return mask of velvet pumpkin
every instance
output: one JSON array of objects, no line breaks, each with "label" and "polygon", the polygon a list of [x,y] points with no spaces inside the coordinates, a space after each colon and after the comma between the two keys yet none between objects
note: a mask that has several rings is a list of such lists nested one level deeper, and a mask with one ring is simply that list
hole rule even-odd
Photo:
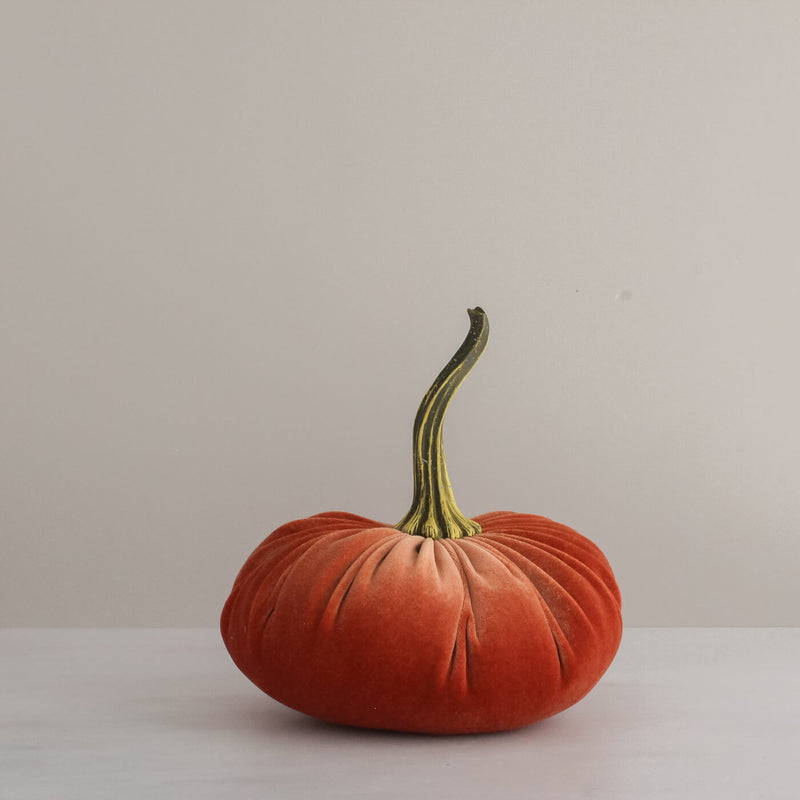
[{"label": "velvet pumpkin", "polygon": [[559,712],[578,701],[595,685],[616,655],[622,629],[620,594],[611,569],[600,548],[574,530],[538,515],[494,511],[469,520],[456,508],[442,451],[442,422],[449,399],[484,349],[488,335],[487,315],[478,308],[470,310],[471,328],[464,343],[425,395],[414,423],[414,498],[408,515],[395,527],[344,512],[328,512],[282,525],[258,546],[241,569],[222,613],[221,628],[226,648],[241,671],[266,693],[287,706],[323,720],[360,727],[440,734],[499,731],[521,727]]}]

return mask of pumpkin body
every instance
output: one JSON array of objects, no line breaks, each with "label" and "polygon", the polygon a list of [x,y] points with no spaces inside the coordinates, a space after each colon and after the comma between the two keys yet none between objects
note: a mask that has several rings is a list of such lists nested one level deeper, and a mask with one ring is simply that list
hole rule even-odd
[{"label": "pumpkin body", "polygon": [[519,728],[570,707],[595,685],[615,656],[621,637],[620,595],[611,568],[596,544],[569,528],[540,516],[497,511],[476,517],[481,533],[458,539],[417,537],[372,520],[338,511],[290,522],[277,529],[254,551],[240,571],[223,611],[220,627],[225,644],[240,670],[266,693],[287,706],[323,720],[360,727],[440,734],[496,731]]}]

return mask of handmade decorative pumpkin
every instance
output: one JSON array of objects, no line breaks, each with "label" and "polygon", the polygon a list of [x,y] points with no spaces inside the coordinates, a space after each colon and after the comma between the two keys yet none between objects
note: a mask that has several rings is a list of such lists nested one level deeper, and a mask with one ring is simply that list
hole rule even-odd
[{"label": "handmade decorative pumpkin", "polygon": [[454,502],[442,449],[442,421],[448,402],[485,347],[489,331],[485,313],[479,308],[470,310],[471,326],[468,337],[424,397],[414,424],[414,495],[411,509],[399,524],[392,526],[344,512],[329,512],[284,524],[261,543],[243,565],[221,616],[222,637],[235,663],[257,686],[283,704],[323,720],[361,727],[441,734],[497,731],[521,727],[567,708],[585,695],[601,677],[617,652],[622,630],[619,591],[607,560],[594,543],[567,527],[540,516],[500,511],[465,519]]}]

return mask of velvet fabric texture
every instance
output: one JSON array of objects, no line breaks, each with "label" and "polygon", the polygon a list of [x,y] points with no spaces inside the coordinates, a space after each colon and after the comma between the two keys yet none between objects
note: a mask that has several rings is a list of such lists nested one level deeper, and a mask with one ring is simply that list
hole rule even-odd
[{"label": "velvet fabric texture", "polygon": [[618,648],[622,630],[620,593],[608,562],[596,545],[570,528],[539,516],[498,511],[476,517],[483,531],[472,538],[434,540],[408,534],[369,519],[342,512],[331,512],[288,523],[275,531],[252,553],[237,577],[221,618],[222,637],[235,663],[252,682],[281,703],[322,720],[360,727],[439,734],[499,731],[525,726],[571,706],[592,688],[610,664]]}]

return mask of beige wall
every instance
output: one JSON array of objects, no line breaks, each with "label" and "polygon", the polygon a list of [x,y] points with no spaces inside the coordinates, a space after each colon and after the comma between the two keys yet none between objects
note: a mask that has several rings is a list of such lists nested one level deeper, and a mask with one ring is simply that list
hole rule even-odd
[{"label": "beige wall", "polygon": [[576,527],[603,546],[616,570],[632,625],[800,625],[800,496],[798,202],[800,182],[800,21],[796,3],[320,2],[4,3],[0,6],[0,346],[2,367],[0,625],[214,625],[234,575],[250,550],[276,525],[293,518],[337,507],[395,523],[411,501],[410,430],[419,398],[467,332],[467,306],[483,305],[493,326],[487,351],[453,403],[444,434],[456,497],[467,514],[502,508],[546,514]]}]

